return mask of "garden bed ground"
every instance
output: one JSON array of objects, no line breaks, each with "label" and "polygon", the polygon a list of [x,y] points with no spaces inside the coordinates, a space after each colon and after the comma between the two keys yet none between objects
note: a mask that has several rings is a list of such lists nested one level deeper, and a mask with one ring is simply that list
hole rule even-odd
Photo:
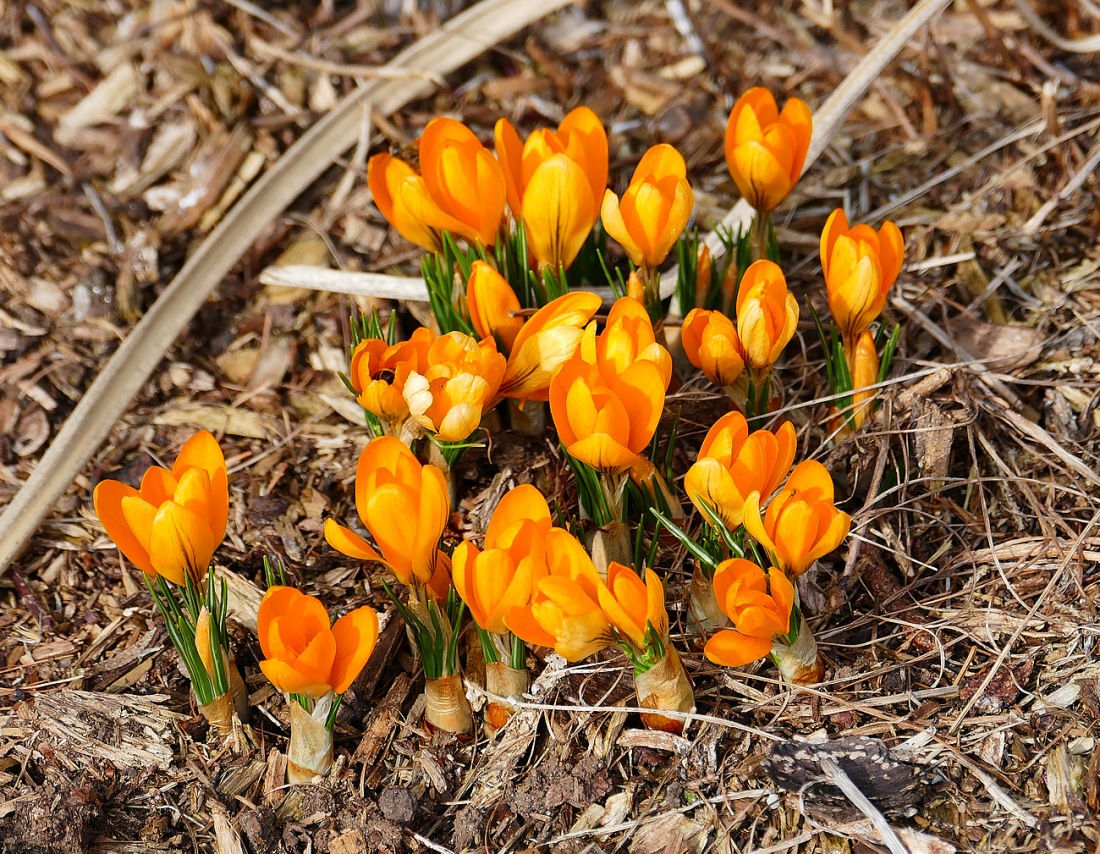
[{"label": "garden bed ground", "polygon": [[[699,714],[681,738],[639,729],[620,655],[572,666],[546,662],[530,702],[498,737],[463,743],[421,728],[420,677],[396,619],[384,630],[375,658],[348,694],[337,724],[338,767],[326,784],[289,790],[282,784],[286,705],[258,670],[255,634],[235,624],[234,643],[256,709],[252,729],[220,741],[202,723],[138,571],[124,566],[91,511],[91,487],[106,475],[132,483],[153,460],[169,460],[196,426],[218,433],[230,464],[231,530],[217,560],[248,581],[260,582],[263,554],[281,555],[302,587],[335,606],[387,606],[378,578],[324,543],[322,518],[352,516],[354,464],[367,436],[335,372],[345,367],[349,316],[369,300],[258,284],[262,267],[293,262],[413,275],[420,252],[395,237],[370,202],[359,153],[339,161],[263,234],[195,318],[0,584],[0,847],[12,852],[496,850],[869,851],[878,837],[852,799],[826,789],[831,755],[917,851],[1095,851],[1100,843],[1100,666],[1095,655],[1100,587],[1100,211],[1094,172],[1100,125],[1100,85],[1095,56],[1051,45],[1011,1],[955,4],[890,64],[776,217],[789,280],[802,303],[825,307],[816,240],[828,212],[843,203],[853,221],[896,220],[906,235],[908,264],[887,313],[904,331],[881,415],[855,437],[826,449],[822,353],[807,312],[781,372],[802,456],[824,460],[853,519],[853,537],[801,587],[805,608],[828,663],[827,681],[807,690],[780,684],[771,665],[725,671],[701,657],[681,606],[691,568],[675,549],[661,551],[676,641],[694,680]],[[453,3],[321,3],[266,10],[244,2],[66,3],[0,4],[0,509],[9,503],[112,352],[243,190],[362,78],[456,10]],[[719,220],[737,197],[723,162],[722,137],[733,97],[754,84],[819,105],[908,6],[892,0],[758,4],[689,1],[690,24],[676,27],[678,3],[609,1],[567,8],[449,77],[434,95],[373,124],[372,146],[405,148],[433,115],[456,115],[487,140],[499,115],[527,131],[587,103],[609,126],[612,186],[621,188],[646,145],[669,141],[686,156],[700,225]],[[567,504],[569,475],[556,443],[503,435],[460,468],[463,502],[449,537],[475,531],[504,489],[531,480]],[[701,378],[671,394],[666,408],[681,415],[681,473],[724,402]],[[1067,39],[1097,39],[1091,4],[1039,2],[1035,11]],[[789,742],[830,739],[828,750]]]}]

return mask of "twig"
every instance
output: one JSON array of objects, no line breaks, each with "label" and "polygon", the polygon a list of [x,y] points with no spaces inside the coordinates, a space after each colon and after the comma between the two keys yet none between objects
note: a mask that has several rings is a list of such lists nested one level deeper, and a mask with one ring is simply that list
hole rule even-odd
[{"label": "twig", "polygon": [[838,788],[849,800],[870,822],[878,833],[880,838],[893,854],[911,854],[883,815],[855,784],[842,768],[829,757],[821,757],[820,766],[827,780]]}]

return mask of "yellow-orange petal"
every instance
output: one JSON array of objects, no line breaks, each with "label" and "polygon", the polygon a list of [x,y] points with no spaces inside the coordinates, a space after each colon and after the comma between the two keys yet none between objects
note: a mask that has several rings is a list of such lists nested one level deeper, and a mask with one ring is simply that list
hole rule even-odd
[{"label": "yellow-orange petal", "polygon": [[523,484],[511,490],[502,497],[494,511],[486,531],[485,542],[487,548],[494,548],[503,532],[516,523],[525,520],[530,520],[540,527],[548,530],[551,524],[551,515],[545,496],[532,484]]},{"label": "yellow-orange petal", "polygon": [[369,659],[377,642],[379,630],[378,614],[371,607],[363,606],[352,611],[337,620],[331,629],[336,645],[336,653],[333,661],[329,683],[333,692],[337,694],[343,694],[357,677]]},{"label": "yellow-orange petal", "polygon": [[[96,514],[108,535],[124,555],[139,569],[148,574],[155,574],[147,551],[133,531],[123,512],[122,505],[124,497],[141,502],[138,491],[132,487],[114,480],[104,480],[97,485],[93,493],[93,503]],[[155,511],[148,516],[150,525]]]},{"label": "yellow-orange petal", "polygon": [[562,153],[546,159],[535,171],[526,187],[524,195],[524,226],[528,239],[529,249],[541,268],[549,268],[556,271],[561,267],[569,268],[582,247],[595,220],[596,206],[586,175],[576,163]]},{"label": "yellow-orange petal", "polygon": [[324,536],[330,546],[345,555],[366,561],[386,562],[383,556],[361,537],[353,531],[337,522],[332,518],[327,518],[324,523]]},{"label": "yellow-orange petal", "polygon": [[318,672],[310,668],[300,668],[296,662],[273,659],[264,659],[259,662],[262,672],[277,689],[286,693],[303,694],[317,699],[323,696],[331,689],[326,678],[322,678]]},{"label": "yellow-orange petal", "polygon": [[183,584],[183,574],[187,573],[197,583],[205,576],[210,564],[213,554],[220,542],[215,536],[205,519],[192,511],[173,502],[167,502],[158,509],[152,524],[150,539],[150,560],[156,572],[177,584]]},{"label": "yellow-orange petal", "polygon": [[735,630],[725,629],[716,633],[708,640],[703,652],[709,660],[722,666],[735,667],[743,666],[759,660],[770,653],[772,646],[772,640],[746,636]]}]

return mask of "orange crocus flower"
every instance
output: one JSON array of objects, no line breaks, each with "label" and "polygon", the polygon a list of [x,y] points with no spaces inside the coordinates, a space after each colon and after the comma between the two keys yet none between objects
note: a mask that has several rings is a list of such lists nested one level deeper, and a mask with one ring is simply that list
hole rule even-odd
[{"label": "orange crocus flower", "polygon": [[889,290],[899,274],[904,257],[904,242],[900,231],[893,222],[886,221],[878,232],[865,223],[850,228],[844,211],[838,208],[830,215],[822,232],[820,242],[821,262],[826,283],[830,310],[840,329],[846,347],[851,348],[857,339],[881,313],[885,306]]},{"label": "orange crocus flower", "polygon": [[681,338],[685,354],[692,365],[702,370],[709,380],[716,385],[723,387],[731,386],[743,372],[745,363],[735,324],[723,312],[695,308],[689,312],[682,325]]},{"label": "orange crocus flower", "polygon": [[719,563],[713,579],[714,593],[720,608],[729,618],[735,628],[718,631],[707,641],[704,651],[707,658],[717,664],[732,667],[744,666],[771,653],[774,638],[785,636],[790,632],[791,615],[795,600],[795,592],[792,584],[782,572],[772,567],[766,571],[748,559],[736,558]]},{"label": "orange crocus flower", "polygon": [[522,307],[513,289],[503,277],[488,263],[478,260],[473,263],[471,274],[468,280],[466,293],[471,322],[480,337],[495,339],[504,354],[510,353],[516,337],[524,324],[524,318],[520,313]]},{"label": "orange crocus flower", "polygon": [[523,221],[529,251],[538,264],[540,270],[548,268],[553,271],[569,267],[580,251],[592,227],[596,210],[596,199],[592,197],[587,177],[582,168],[564,154],[555,154],[542,163],[531,177],[524,194],[526,214]]},{"label": "orange crocus flower", "polygon": [[639,163],[621,200],[609,189],[603,194],[601,214],[605,231],[622,245],[631,261],[638,267],[653,269],[662,263],[688,223],[693,209],[693,195],[686,177],[686,165],[680,153],[670,145],[660,144],[649,149]]},{"label": "orange crocus flower", "polygon": [[731,412],[721,418],[711,427],[701,447],[698,458],[685,475],[684,488],[691,501],[702,511],[704,504],[714,510],[731,531],[735,531],[743,522],[746,501],[751,494],[769,496],[787,474],[793,461],[797,444],[796,432],[790,422],[784,422],[774,433],[763,428],[750,434],[745,416],[738,412]]},{"label": "orange crocus flower", "polygon": [[361,520],[378,545],[378,552],[360,536],[330,518],[325,521],[324,531],[327,542],[343,554],[365,560],[385,563],[401,583],[412,586],[430,586],[435,592],[449,584],[449,558],[437,548],[449,516],[449,498],[444,474],[433,465],[422,465],[408,448],[396,438],[385,436],[373,439],[365,448],[359,459],[356,476],[356,507]]},{"label": "orange crocus flower", "polygon": [[835,507],[833,481],[822,463],[810,460],[796,466],[782,491],[770,502],[764,515],[760,513],[761,493],[753,492],[746,498],[743,511],[746,530],[766,549],[776,566],[792,575],[800,575],[816,561],[836,548],[849,533],[851,517]]},{"label": "orange crocus flower", "polygon": [[320,600],[289,586],[272,586],[266,593],[259,608],[257,632],[264,657],[260,662],[261,670],[278,690],[288,693],[308,695],[316,699],[328,693],[343,694],[363,669],[377,642],[379,627],[378,614],[366,605],[350,612],[330,626],[329,615]]},{"label": "orange crocus flower", "polygon": [[[503,118],[498,121],[494,133],[497,157],[503,167],[507,188],[508,202],[517,220],[524,217],[526,190],[539,167],[554,155],[563,154],[579,166],[586,178],[593,202],[600,200],[607,185],[608,167],[608,143],[605,129],[597,116],[591,109],[582,106],[574,109],[562,120],[556,131],[545,129],[535,130],[524,143],[510,122]],[[587,230],[595,224],[596,214],[594,207]]]},{"label": "orange crocus flower", "polygon": [[758,260],[747,268],[739,286],[736,303],[737,333],[745,365],[757,371],[769,369],[778,359],[783,349],[794,335],[799,315],[799,308],[795,297],[789,293],[785,278],[779,266],[769,260]]},{"label": "orange crocus flower", "polygon": [[474,620],[485,631],[500,633],[508,631],[504,619],[511,609],[529,605],[535,583],[547,575],[544,541],[552,526],[549,508],[545,499],[535,486],[527,484],[517,487],[502,498],[494,512],[487,531],[483,551],[468,541],[460,542],[453,555],[453,580],[456,591],[467,605]]},{"label": "orange crocus flower", "polygon": [[667,349],[656,340],[651,319],[640,301],[627,296],[616,300],[608,316],[603,332],[597,336],[595,324],[588,325],[581,343],[580,357],[591,364],[596,365],[604,378],[610,380],[624,372],[637,361],[648,361],[654,363],[660,371],[666,391],[672,375],[672,359]]},{"label": "orange crocus flower", "polygon": [[505,195],[504,176],[499,163],[468,128],[453,119],[437,118],[428,124],[419,142],[420,161],[423,174],[418,174],[408,163],[385,153],[373,156],[368,162],[368,185],[380,211],[402,236],[432,252],[441,251],[441,232],[446,231],[471,241],[491,245],[495,243],[504,213]]},{"label": "orange crocus flower", "polygon": [[521,400],[547,400],[551,378],[560,365],[574,357],[578,351],[584,328],[602,304],[599,296],[591,292],[575,291],[558,297],[540,309],[526,321],[514,339],[499,392],[500,396]]},{"label": "orange crocus flower", "polygon": [[645,651],[648,646],[646,636],[651,626],[663,644],[668,642],[668,619],[665,602],[664,589],[659,577],[651,569],[646,568],[644,581],[633,569],[613,561],[609,566],[607,583],[598,587],[598,600],[611,625],[639,651]]},{"label": "orange crocus flower", "polygon": [[581,359],[574,359],[562,365],[551,381],[549,399],[552,416],[561,441],[573,457],[606,474],[622,473],[631,468],[648,445],[658,424],[664,403],[665,387],[660,368],[652,361],[638,361],[613,378],[605,378],[597,367]]},{"label": "orange crocus flower", "polygon": [[403,394],[411,416],[441,441],[458,442],[467,439],[477,428],[484,412],[495,398],[506,368],[506,360],[496,349],[493,339],[487,338],[479,342],[462,332],[451,332],[436,339],[428,350],[427,357],[428,366],[423,374],[412,373],[405,382]]},{"label": "orange crocus flower", "polygon": [[772,92],[757,86],[745,93],[735,104],[728,121],[725,137],[725,157],[730,174],[745,200],[760,213],[768,213],[784,200],[800,177],[807,154],[812,133],[812,115],[805,102],[797,98],[789,99],[780,113]]},{"label": "orange crocus flower", "polygon": [[474,238],[487,246],[495,244],[501,226],[506,200],[505,176],[499,162],[468,127],[453,119],[442,117],[429,121],[420,139],[418,149],[422,176],[428,193],[446,211],[465,225]]},{"label": "orange crocus flower", "polygon": [[599,602],[599,590],[602,582],[588,554],[580,542],[564,529],[552,528],[545,537],[546,560],[549,574],[536,583],[530,604],[510,609],[505,618],[506,625],[514,634],[528,643],[550,647],[570,661],[577,661],[598,652],[612,643],[611,626]]},{"label": "orange crocus flower", "polygon": [[427,327],[419,327],[408,340],[390,345],[382,339],[366,339],[359,342],[352,354],[349,379],[357,395],[356,401],[365,409],[384,421],[402,421],[408,414],[408,406],[403,397],[404,386],[411,372],[423,372],[427,367],[428,350],[437,335]]},{"label": "orange crocus flower", "polygon": [[194,435],[183,445],[170,471],[158,466],[149,467],[142,479],[140,490],[114,480],[103,480],[94,489],[93,500],[96,513],[108,535],[131,562],[148,575],[160,576],[177,585],[184,585],[187,577],[197,584],[205,576],[215,551],[224,538],[228,519],[227,469],[222,451],[213,435],[204,430]]}]

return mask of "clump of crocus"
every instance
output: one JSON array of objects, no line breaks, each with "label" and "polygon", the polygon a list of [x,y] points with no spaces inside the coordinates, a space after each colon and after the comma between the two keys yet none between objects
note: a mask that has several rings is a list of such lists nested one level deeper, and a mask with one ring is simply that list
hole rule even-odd
[{"label": "clump of crocus", "polygon": [[746,92],[735,104],[728,121],[725,137],[725,158],[730,174],[744,198],[758,212],[755,223],[757,259],[765,257],[770,223],[770,212],[785,199],[801,175],[808,151],[812,132],[812,115],[804,101],[791,97],[780,111],[771,92],[760,86]]},{"label": "clump of crocus", "polygon": [[443,250],[443,232],[488,246],[496,242],[502,223],[506,198],[505,179],[500,164],[465,125],[450,118],[435,118],[427,125],[418,143],[420,173],[404,161],[385,153],[374,155],[368,163],[368,183],[378,209],[403,237],[437,254]]},{"label": "clump of crocus", "polygon": [[292,586],[270,586],[259,607],[257,632],[264,657],[260,662],[261,669],[274,686],[289,698],[291,725],[287,772],[290,784],[309,783],[314,777],[328,775],[333,763],[332,729],[342,697],[370,658],[378,638],[379,620],[376,611],[366,606],[355,609],[332,623],[324,606],[316,597],[304,594]]},{"label": "clump of crocus", "polygon": [[[529,643],[551,647],[569,661],[580,661],[613,644],[621,647],[632,663],[640,706],[656,710],[688,712],[695,705],[690,684],[676,650],[670,644],[663,586],[652,570],[646,570],[644,582],[630,567],[612,561],[605,583],[582,544],[564,529],[552,528],[544,539],[547,574],[535,583],[529,604],[510,608],[504,620],[515,634]],[[642,716],[647,726],[680,732],[683,721],[658,714]]]},{"label": "clump of crocus", "polygon": [[[684,490],[712,530],[710,541],[718,543],[743,542],[742,528],[746,499],[753,493],[769,497],[789,471],[795,455],[797,440],[793,426],[787,421],[774,431],[763,429],[750,433],[746,418],[738,412],[731,412],[719,419],[708,431],[695,462],[685,475]],[[693,575],[688,608],[704,632],[725,623],[725,618],[713,596],[707,564],[698,562]]]},{"label": "clump of crocus", "polygon": [[325,521],[325,536],[330,545],[349,556],[385,564],[398,582],[408,587],[408,601],[403,603],[383,581],[388,594],[406,621],[425,667],[426,719],[436,728],[457,733],[469,733],[472,727],[471,711],[462,686],[457,660],[457,632],[463,608],[450,583],[450,558],[438,546],[449,516],[448,488],[442,471],[432,465],[422,465],[403,443],[391,437],[373,438],[361,454],[356,473],[356,505],[360,518],[377,545],[377,549],[357,534],[330,518]]},{"label": "clump of crocus", "polygon": [[708,639],[704,651],[707,658],[721,666],[742,667],[770,654],[785,678],[796,684],[815,684],[824,674],[816,644],[798,609],[796,590],[785,574],[774,566],[764,569],[747,559],[735,558],[718,564],[713,581],[715,598],[733,628],[719,630]]},{"label": "clump of crocus", "polygon": [[522,222],[529,251],[540,268],[558,275],[572,264],[598,218],[600,201],[607,183],[608,165],[608,143],[605,129],[593,110],[579,106],[567,115],[556,130],[538,129],[522,142],[514,127],[505,119],[498,120],[495,130],[496,154],[503,168],[509,205],[517,221]]},{"label": "clump of crocus", "polygon": [[686,177],[686,166],[682,155],[670,145],[660,144],[649,149],[638,164],[627,189],[620,198],[609,189],[603,194],[601,214],[605,231],[622,245],[631,261],[640,271],[646,307],[652,317],[660,316],[659,278],[657,270],[686,228],[693,209],[693,195]]},{"label": "clump of crocus", "polygon": [[247,719],[247,692],[229,648],[226,627],[226,591],[224,582],[218,583],[209,568],[215,551],[224,538],[228,519],[228,480],[224,456],[216,439],[207,431],[201,431],[185,441],[170,471],[157,465],[146,470],[139,490],[115,480],[102,480],[93,491],[94,509],[108,535],[131,562],[145,573],[146,582],[190,678],[195,697],[204,716],[220,733],[230,731],[234,710],[242,720]]},{"label": "clump of crocus", "polygon": [[357,403],[376,420],[381,434],[399,437],[408,444],[418,430],[409,431],[407,422],[410,414],[404,392],[406,383],[411,375],[424,373],[428,367],[428,351],[437,336],[432,330],[421,326],[413,332],[409,339],[391,344],[383,338],[364,338],[357,343],[352,352],[348,382],[356,396]]},{"label": "clump of crocus", "polygon": [[842,209],[837,209],[830,216],[822,232],[820,243],[821,260],[828,294],[829,308],[840,334],[840,347],[822,335],[826,353],[830,393],[840,396],[832,418],[840,432],[859,429],[873,409],[869,402],[874,392],[858,391],[881,380],[889,368],[897,341],[897,332],[888,337],[880,359],[879,342],[868,330],[884,309],[889,291],[899,274],[904,257],[904,242],[900,231],[894,223],[886,221],[877,233],[870,225],[860,224],[851,228]]},{"label": "clump of crocus", "polygon": [[410,372],[402,390],[411,417],[440,443],[460,443],[467,439],[477,428],[484,413],[495,400],[506,366],[506,358],[497,351],[493,338],[486,338],[479,342],[470,336],[460,332],[451,332],[436,339],[428,349],[424,373]]},{"label": "clump of crocus", "polygon": [[507,627],[504,619],[511,609],[528,605],[536,583],[547,575],[544,540],[552,527],[550,511],[545,498],[533,485],[520,485],[505,495],[496,507],[486,532],[483,550],[466,540],[454,550],[452,572],[455,589],[466,604],[475,623],[486,665],[486,691],[504,699],[505,703],[489,702],[486,712],[486,723],[493,732],[503,725],[512,714],[513,705],[506,701],[520,699],[528,687],[525,645]]}]

